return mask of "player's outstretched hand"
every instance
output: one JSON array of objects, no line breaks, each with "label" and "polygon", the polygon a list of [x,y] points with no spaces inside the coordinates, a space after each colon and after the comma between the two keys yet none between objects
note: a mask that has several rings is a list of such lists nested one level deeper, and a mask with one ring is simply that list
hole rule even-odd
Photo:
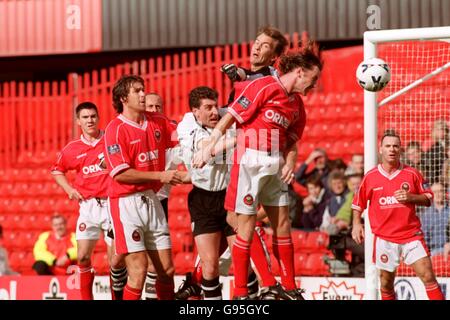
[{"label": "player's outstretched hand", "polygon": [[354,224],[352,228],[352,237],[354,241],[358,244],[360,244],[363,242],[364,238],[364,226],[361,224]]},{"label": "player's outstretched hand", "polygon": [[160,182],[164,184],[169,184],[174,185],[181,184],[182,182],[182,178],[178,171],[176,170],[168,170],[161,173],[161,175]]},{"label": "player's outstretched hand", "polygon": [[394,192],[394,196],[398,202],[404,204],[402,203],[407,203],[411,201],[411,198],[410,193],[405,190],[401,189]]},{"label": "player's outstretched hand", "polygon": [[293,182],[295,176],[294,173],[294,167],[291,166],[287,164],[285,164],[282,169],[281,174],[281,179],[284,183],[289,184]]},{"label": "player's outstretched hand", "polygon": [[83,196],[74,188],[72,188],[67,193],[70,200],[75,200],[80,201],[84,200]]}]

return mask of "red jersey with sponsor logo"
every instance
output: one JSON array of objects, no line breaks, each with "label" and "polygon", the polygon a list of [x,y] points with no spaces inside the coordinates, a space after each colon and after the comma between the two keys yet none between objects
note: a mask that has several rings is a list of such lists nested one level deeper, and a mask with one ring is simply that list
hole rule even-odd
[{"label": "red jersey with sponsor logo", "polygon": [[398,202],[394,196],[394,192],[401,189],[405,190],[413,194],[425,194],[431,201],[433,194],[424,180],[421,174],[414,168],[401,164],[399,169],[390,175],[379,165],[375,168],[369,171],[364,177],[360,187],[353,198],[352,208],[361,212],[367,207],[367,202],[370,201],[369,212],[370,225],[374,234],[382,239],[396,243],[405,243],[422,238],[421,224],[419,218],[416,214],[415,205],[410,203],[402,204]]},{"label": "red jersey with sponsor logo", "polygon": [[71,142],[63,148],[59,154],[56,162],[51,169],[52,174],[63,174],[70,170],[76,170],[77,174],[73,185],[82,195],[86,200],[93,197],[106,198],[110,179],[107,170],[100,167],[100,163],[104,156],[104,148],[103,131],[97,140],[90,142],[82,135],[80,139]]},{"label": "red jersey with sponsor logo", "polygon": [[287,146],[299,140],[302,136],[306,121],[306,114],[301,97],[297,94],[288,94],[277,76],[267,76],[248,82],[236,83],[235,87],[237,99],[229,106],[228,111],[238,122],[237,129],[242,128],[245,133],[245,147],[263,151],[285,151]]},{"label": "red jersey with sponsor logo", "polygon": [[[105,133],[105,156],[110,175],[112,177],[125,170],[131,168],[140,171],[164,171],[165,167],[165,150],[174,146],[177,144],[176,135],[174,127],[164,115],[157,113],[151,113],[145,112],[142,126],[128,119],[121,114],[109,123]],[[142,191],[152,189],[155,193],[163,186],[160,182],[156,180],[140,184],[125,184],[112,179],[108,193],[109,196],[115,198]]]}]

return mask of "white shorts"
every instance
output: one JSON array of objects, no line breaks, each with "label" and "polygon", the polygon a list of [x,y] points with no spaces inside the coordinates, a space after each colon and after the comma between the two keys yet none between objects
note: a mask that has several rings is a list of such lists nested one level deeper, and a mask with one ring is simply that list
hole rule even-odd
[{"label": "white shorts", "polygon": [[429,256],[429,251],[423,239],[419,240],[415,240],[404,244],[399,244],[391,242],[375,237],[374,250],[374,254],[373,258],[377,268],[390,272],[394,272],[400,263],[401,258],[405,264],[410,265],[424,257]]},{"label": "white shorts", "polygon": [[124,197],[109,199],[115,245],[117,254],[121,254],[130,253],[148,250],[154,250],[171,249],[171,244],[169,230],[167,221],[162,207],[160,202],[153,191],[149,190],[148,191],[135,193]]},{"label": "white shorts", "polygon": [[88,199],[80,202],[79,216],[77,221],[76,234],[76,240],[98,240],[102,231],[104,234],[104,239],[107,245],[111,246],[111,239],[105,236],[110,227],[110,221],[108,209],[108,203],[107,199],[93,198]]},{"label": "white shorts", "polygon": [[257,213],[258,204],[278,207],[289,205],[288,190],[288,185],[280,180],[281,170],[284,163],[284,158],[280,155],[270,155],[266,152],[250,149],[246,149],[240,160],[235,162],[232,167],[230,175],[230,180],[225,201],[225,209],[236,212],[240,214],[253,215]]}]

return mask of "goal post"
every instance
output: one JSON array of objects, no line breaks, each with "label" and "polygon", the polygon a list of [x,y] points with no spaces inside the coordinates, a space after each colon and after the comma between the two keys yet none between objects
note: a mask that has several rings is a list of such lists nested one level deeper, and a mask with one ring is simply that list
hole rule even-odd
[{"label": "goal post", "polygon": [[[364,165],[366,173],[378,164],[378,139],[380,126],[400,128],[403,147],[406,140],[414,139],[424,144],[430,139],[426,135],[431,129],[424,128],[419,130],[419,125],[428,124],[441,118],[449,124],[449,115],[445,108],[450,109],[449,98],[450,92],[444,87],[450,84],[450,27],[433,27],[431,28],[421,28],[368,31],[364,33],[364,60],[377,57],[385,60],[391,67],[392,79],[385,89],[377,93],[364,90],[364,152],[365,158]],[[369,226],[367,212],[365,212],[365,257],[366,299],[373,300],[378,299],[378,273],[372,261],[373,237]],[[414,52],[415,42],[420,43],[424,41],[430,41],[443,44],[427,46]],[[391,51],[391,57],[399,57],[396,61],[392,61],[388,58],[379,54],[379,48],[386,45],[386,52]],[[436,104],[443,107],[433,113],[425,109],[429,104]],[[394,103],[396,108],[404,108],[403,111],[388,110],[380,116],[381,109],[391,107]],[[423,117],[419,116],[422,109],[415,109],[416,100],[418,104],[423,104]],[[437,82],[426,87],[432,78],[439,78]],[[393,43],[403,44],[398,47],[388,48]],[[405,64],[401,59],[409,59]],[[379,100],[380,97],[384,98],[380,104]],[[420,86],[424,86],[427,88],[422,90]],[[414,121],[418,123],[414,129]],[[425,60],[431,58],[431,63]],[[443,93],[443,97],[437,96]],[[405,129],[408,125],[411,129]],[[425,50],[429,50],[429,55]]]}]

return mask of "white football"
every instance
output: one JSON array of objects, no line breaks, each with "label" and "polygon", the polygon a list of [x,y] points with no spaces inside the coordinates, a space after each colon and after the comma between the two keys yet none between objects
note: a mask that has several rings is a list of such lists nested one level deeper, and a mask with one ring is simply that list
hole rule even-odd
[{"label": "white football", "polygon": [[358,83],[363,89],[373,92],[376,92],[381,90],[387,85],[391,78],[391,74],[389,65],[383,60],[378,58],[372,58],[363,61],[359,65],[356,71],[356,75]]}]

